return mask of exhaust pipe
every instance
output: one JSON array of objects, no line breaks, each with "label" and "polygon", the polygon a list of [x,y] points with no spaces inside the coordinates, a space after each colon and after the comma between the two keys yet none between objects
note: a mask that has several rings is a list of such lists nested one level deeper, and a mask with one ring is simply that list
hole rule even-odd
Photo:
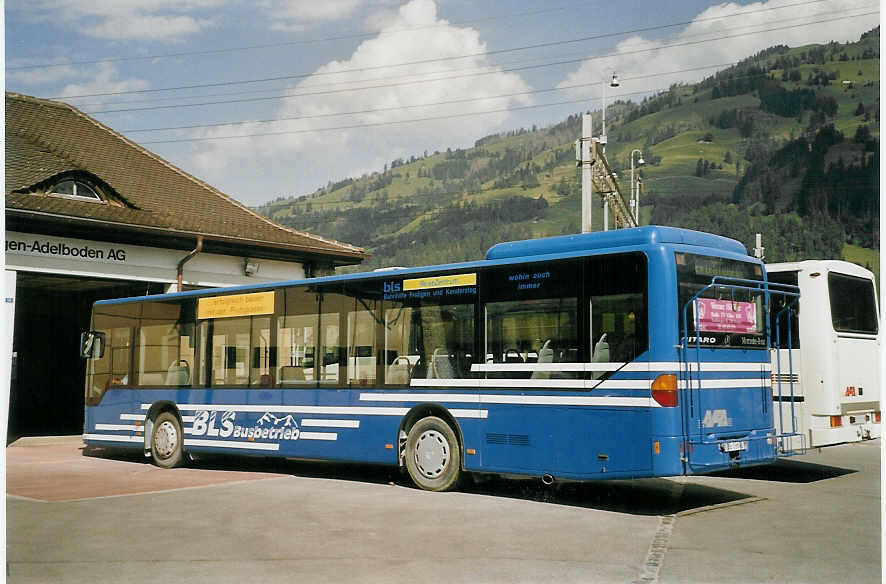
[{"label": "exhaust pipe", "polygon": [[544,474],[541,478],[543,484],[548,485],[548,486],[554,483],[555,477],[550,474]]}]

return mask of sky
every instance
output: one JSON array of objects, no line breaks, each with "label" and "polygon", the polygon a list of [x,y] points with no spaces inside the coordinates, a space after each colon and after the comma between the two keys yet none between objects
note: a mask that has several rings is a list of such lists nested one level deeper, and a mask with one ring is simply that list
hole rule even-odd
[{"label": "sky", "polygon": [[[378,171],[393,160],[451,148],[466,148],[487,134],[558,123],[575,112],[600,110],[603,100],[640,100],[675,83],[696,81],[770,46],[852,41],[879,24],[879,0],[782,0],[716,3],[700,0],[538,1],[411,0],[5,0],[6,90],[64,101],[243,203],[254,207],[277,198],[305,195],[330,182]],[[620,86],[607,86],[614,73]]]}]

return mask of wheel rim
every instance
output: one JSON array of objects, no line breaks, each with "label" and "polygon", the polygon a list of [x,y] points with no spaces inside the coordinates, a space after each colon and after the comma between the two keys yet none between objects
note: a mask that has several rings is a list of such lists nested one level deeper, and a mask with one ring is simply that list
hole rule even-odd
[{"label": "wheel rim", "polygon": [[438,478],[446,469],[450,460],[450,449],[449,444],[444,435],[435,430],[427,430],[420,435],[416,443],[415,452],[415,463],[420,473],[427,478],[434,479]]},{"label": "wheel rim", "polygon": [[178,443],[178,433],[174,424],[168,420],[162,422],[155,430],[153,441],[154,451],[159,458],[164,459],[169,458],[176,451]]}]

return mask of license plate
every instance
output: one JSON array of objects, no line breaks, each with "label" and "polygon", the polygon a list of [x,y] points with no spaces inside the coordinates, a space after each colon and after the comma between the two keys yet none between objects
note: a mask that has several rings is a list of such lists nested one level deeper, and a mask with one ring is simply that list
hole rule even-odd
[{"label": "license plate", "polygon": [[747,450],[747,441],[731,441],[718,444],[721,452],[731,452]]}]

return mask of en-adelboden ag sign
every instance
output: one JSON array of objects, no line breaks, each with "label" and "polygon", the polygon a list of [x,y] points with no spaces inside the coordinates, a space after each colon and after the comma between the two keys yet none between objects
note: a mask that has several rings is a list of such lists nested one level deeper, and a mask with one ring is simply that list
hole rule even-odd
[{"label": "en-adelboden ag sign", "polygon": [[[186,250],[123,244],[39,234],[7,231],[5,245],[7,270],[102,278],[171,283],[176,282],[178,262],[190,251]],[[246,277],[243,268],[244,258],[203,252],[189,261],[183,273],[185,284],[201,286],[226,286],[305,277],[302,263],[261,260],[261,273],[256,277]]]}]

